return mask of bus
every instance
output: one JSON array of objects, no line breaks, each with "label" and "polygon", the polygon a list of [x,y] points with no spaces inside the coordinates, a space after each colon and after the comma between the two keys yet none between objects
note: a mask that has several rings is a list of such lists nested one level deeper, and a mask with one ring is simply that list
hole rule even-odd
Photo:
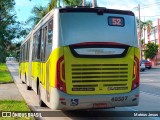
[{"label": "bus", "polygon": [[104,108],[119,107],[134,106],[138,105],[139,101],[139,61],[140,57],[139,52],[137,34],[136,21],[134,13],[131,11],[124,10],[108,9],[100,7],[93,8],[81,7],[69,7],[64,8],[56,8],[51,11],[45,16],[40,21],[32,30],[22,43],[20,49],[20,61],[19,74],[23,84],[24,82],[28,90],[34,90],[39,97],[39,105],[44,106],[46,105],[52,109],[57,110],[66,110]]}]

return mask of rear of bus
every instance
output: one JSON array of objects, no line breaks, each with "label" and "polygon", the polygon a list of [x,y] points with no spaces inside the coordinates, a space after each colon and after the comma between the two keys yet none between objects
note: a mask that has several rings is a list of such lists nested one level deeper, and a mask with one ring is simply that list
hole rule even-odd
[{"label": "rear of bus", "polygon": [[56,53],[58,53],[58,59],[56,62],[56,71],[55,88],[52,89],[52,96],[53,103],[51,108],[56,109],[62,109],[66,110],[75,109],[103,108],[118,107],[129,106],[133,106],[138,105],[139,97],[139,53],[137,36],[136,27],[136,23],[134,14],[130,11],[124,11],[101,8],[63,8],[59,9],[59,13],[58,17],[59,23],[59,38],[58,49],[56,49]]}]

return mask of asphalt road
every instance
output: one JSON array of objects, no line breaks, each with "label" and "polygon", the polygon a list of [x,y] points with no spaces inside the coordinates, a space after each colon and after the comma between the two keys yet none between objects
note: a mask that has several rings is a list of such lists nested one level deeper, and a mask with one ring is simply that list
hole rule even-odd
[{"label": "asphalt road", "polygon": [[[57,111],[52,112],[52,114],[57,114],[58,117],[46,117],[40,118],[38,119],[49,120],[91,120],[89,119],[96,120],[160,120],[160,117],[114,117],[104,117],[107,112],[106,113],[103,111],[115,111],[113,112],[119,111],[118,116],[122,116],[120,115],[123,114],[125,115],[130,113],[128,111],[134,112],[136,113],[142,111],[159,111],[160,114],[160,67],[157,67],[149,70],[148,69],[144,72],[141,72],[140,75],[141,80],[140,85],[140,99],[139,106],[131,107],[122,107],[109,109],[95,110],[95,112],[88,110],[82,112],[72,111],[67,112]],[[18,64],[13,62],[7,62],[8,66],[14,80],[20,92],[26,101],[30,108],[34,111],[53,111],[47,107],[39,107],[38,102],[38,97],[34,91],[27,91],[26,89],[26,85],[21,83],[21,80],[19,79],[18,72]],[[120,111],[126,111],[124,113]]]}]

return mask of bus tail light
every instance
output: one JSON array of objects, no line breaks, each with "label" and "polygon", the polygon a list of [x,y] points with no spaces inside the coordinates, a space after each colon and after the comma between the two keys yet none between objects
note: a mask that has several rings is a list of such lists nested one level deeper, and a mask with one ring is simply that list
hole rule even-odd
[{"label": "bus tail light", "polygon": [[139,85],[139,81],[140,83],[139,78],[139,60],[135,55],[134,57],[134,61],[133,74],[133,79],[132,86],[132,90],[138,87]]},{"label": "bus tail light", "polygon": [[64,56],[65,55],[61,56],[57,62],[57,75],[56,80],[57,78],[56,84],[56,88],[64,92],[66,92],[65,76],[65,69],[64,60]]}]

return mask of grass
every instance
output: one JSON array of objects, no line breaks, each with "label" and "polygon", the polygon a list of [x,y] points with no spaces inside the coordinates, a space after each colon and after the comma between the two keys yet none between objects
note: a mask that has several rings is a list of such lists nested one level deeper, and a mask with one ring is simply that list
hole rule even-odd
[{"label": "grass", "polygon": [[13,82],[7,67],[5,64],[0,64],[0,83],[8,83]]},{"label": "grass", "polygon": [[0,111],[30,111],[30,110],[24,101],[10,100],[0,100]]},{"label": "grass", "polygon": [[[17,112],[15,111],[22,112],[30,112],[30,110],[24,101],[20,101],[10,100],[0,100],[0,111],[4,112],[2,111],[10,112],[8,111]],[[34,118],[20,117],[6,117],[8,118],[4,117],[1,117],[0,120],[34,120]]]},{"label": "grass", "polygon": [[[0,116],[1,116],[1,112],[6,112],[4,111],[9,112],[9,111],[13,112],[17,112],[16,111],[20,113],[22,112],[26,113],[24,112],[30,112],[30,110],[26,104],[25,101],[8,100],[0,100]],[[0,62],[0,83],[8,83],[13,82],[10,74],[6,65],[7,64],[1,64]],[[0,117],[0,120],[34,120],[34,118],[32,117],[28,118],[28,117]]]}]

